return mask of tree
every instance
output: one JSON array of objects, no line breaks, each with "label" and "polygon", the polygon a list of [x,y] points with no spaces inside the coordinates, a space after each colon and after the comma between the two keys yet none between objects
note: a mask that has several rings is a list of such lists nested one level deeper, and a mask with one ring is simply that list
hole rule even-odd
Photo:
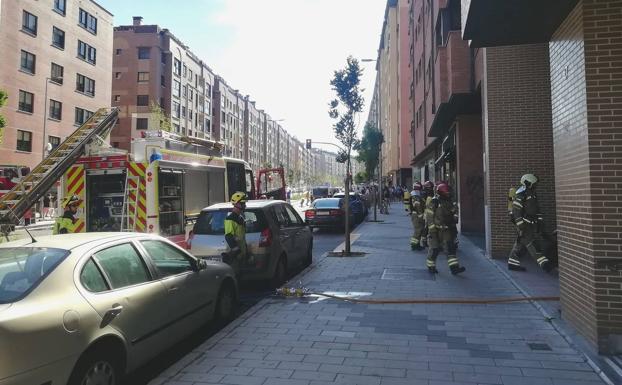
[{"label": "tree", "polygon": [[359,161],[364,163],[367,176],[371,179],[374,175],[379,163],[380,152],[382,143],[384,143],[384,137],[381,131],[371,122],[367,122],[364,128],[362,138],[359,145],[357,158]]},{"label": "tree", "polygon": [[357,137],[357,116],[363,109],[364,102],[359,85],[362,72],[358,61],[349,55],[345,69],[334,71],[334,76],[330,83],[337,97],[329,103],[329,116],[336,121],[333,126],[336,138],[340,141],[343,146],[339,154],[341,159],[345,159],[346,167],[346,171],[345,186],[346,190],[345,199],[345,207],[346,211],[345,220],[345,254],[349,256],[350,252],[349,196],[351,176],[351,152],[359,146],[359,141]]},{"label": "tree", "polygon": [[151,112],[153,119],[156,123],[158,129],[169,132],[172,131],[172,126],[170,118],[166,114],[162,107],[156,103],[157,102],[152,101],[150,107]]},{"label": "tree", "polygon": [[[6,125],[6,120],[3,115],[0,114],[0,145],[3,141],[4,132],[4,128]],[[1,108],[6,104],[8,97],[8,96],[7,92],[1,89],[0,90],[0,108]]]},{"label": "tree", "polygon": [[359,184],[364,183],[367,179],[368,181],[368,175],[366,171],[361,171],[357,173],[354,178],[355,182],[355,183]]}]

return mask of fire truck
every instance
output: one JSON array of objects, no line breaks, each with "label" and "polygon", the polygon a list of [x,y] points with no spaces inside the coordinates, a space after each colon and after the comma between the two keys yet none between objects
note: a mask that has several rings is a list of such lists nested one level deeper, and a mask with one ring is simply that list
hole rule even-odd
[{"label": "fire truck", "polygon": [[253,171],[245,161],[221,156],[221,143],[177,135],[162,131],[146,131],[141,138],[133,140],[130,153],[110,148],[98,148],[87,152],[81,157],[65,172],[62,182],[64,196],[77,194],[83,201],[78,211],[74,232],[127,231],[157,233],[183,246],[189,230],[203,208],[216,203],[225,202],[235,191],[245,191],[252,200],[255,196]]}]

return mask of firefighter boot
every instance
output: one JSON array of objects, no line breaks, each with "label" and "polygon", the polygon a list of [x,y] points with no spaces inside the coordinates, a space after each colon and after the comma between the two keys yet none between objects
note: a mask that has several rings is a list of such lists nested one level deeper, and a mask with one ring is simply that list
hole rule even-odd
[{"label": "firefighter boot", "polygon": [[522,266],[521,265],[519,260],[515,255],[511,255],[508,260],[508,269],[512,271],[526,271],[526,268]]},{"label": "firefighter boot", "polygon": [[544,256],[543,256],[539,258],[538,258],[537,262],[539,265],[544,271],[548,273],[549,272],[553,269],[553,265],[549,259]]},{"label": "firefighter boot", "polygon": [[448,256],[448,263],[450,270],[453,275],[456,275],[461,273],[465,271],[467,269],[464,267],[459,265],[458,259],[453,255],[449,255],[451,256]]},{"label": "firefighter boot", "polygon": [[429,273],[433,274],[437,274],[438,272],[437,268],[436,267],[436,259],[438,255],[439,251],[439,249],[429,249],[428,254],[428,256],[426,262],[428,269]]}]

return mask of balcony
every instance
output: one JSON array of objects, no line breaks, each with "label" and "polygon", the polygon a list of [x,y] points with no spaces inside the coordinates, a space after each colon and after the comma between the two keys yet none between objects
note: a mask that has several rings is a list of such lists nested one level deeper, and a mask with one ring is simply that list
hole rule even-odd
[{"label": "balcony", "polygon": [[539,43],[548,42],[555,31],[578,2],[577,0],[462,0],[462,24],[463,38],[470,41],[471,47],[485,47]]}]

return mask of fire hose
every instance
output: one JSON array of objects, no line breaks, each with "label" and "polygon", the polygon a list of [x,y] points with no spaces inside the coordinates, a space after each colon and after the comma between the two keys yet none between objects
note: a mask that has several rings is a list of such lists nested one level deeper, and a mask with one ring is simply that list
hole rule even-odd
[{"label": "fire hose", "polygon": [[561,299],[556,296],[539,296],[517,297],[481,298],[433,298],[397,299],[365,299],[346,297],[325,293],[312,291],[306,288],[291,288],[283,287],[276,290],[277,295],[285,297],[301,297],[314,295],[352,303],[369,304],[491,304],[510,303],[532,301],[558,301]]}]

